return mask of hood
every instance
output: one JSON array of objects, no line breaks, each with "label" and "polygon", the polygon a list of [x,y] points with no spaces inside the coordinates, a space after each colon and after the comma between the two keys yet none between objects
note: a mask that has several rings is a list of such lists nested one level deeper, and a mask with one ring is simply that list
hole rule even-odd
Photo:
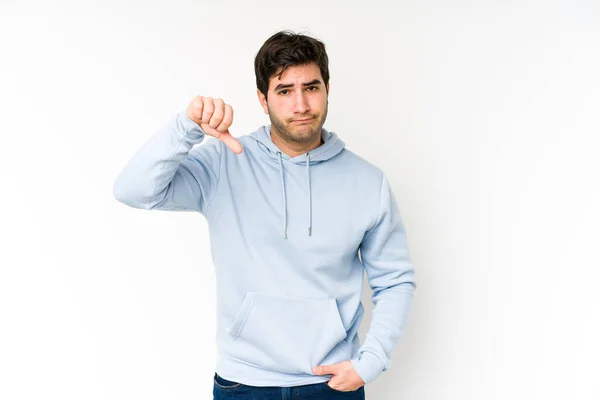
[{"label": "hood", "polygon": [[299,155],[295,157],[291,157],[284,153],[275,145],[271,139],[271,124],[267,124],[259,128],[250,135],[257,143],[263,156],[279,164],[281,177],[282,195],[283,199],[282,204],[284,220],[283,221],[283,237],[287,239],[287,204],[284,167],[284,161],[296,164],[306,164],[307,193],[307,222],[308,236],[312,235],[312,200],[310,178],[310,166],[318,163],[325,162],[340,153],[345,147],[345,143],[340,139],[336,133],[327,131],[325,128],[321,128],[321,136],[323,143],[318,147],[308,152]]}]

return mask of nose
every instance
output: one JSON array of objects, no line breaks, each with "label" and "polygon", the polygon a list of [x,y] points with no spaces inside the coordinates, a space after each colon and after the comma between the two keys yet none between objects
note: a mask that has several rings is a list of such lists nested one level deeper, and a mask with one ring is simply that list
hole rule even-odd
[{"label": "nose", "polygon": [[307,113],[310,109],[309,102],[308,104],[308,99],[305,94],[304,91],[300,91],[296,95],[294,99],[293,110],[294,113],[302,114]]}]

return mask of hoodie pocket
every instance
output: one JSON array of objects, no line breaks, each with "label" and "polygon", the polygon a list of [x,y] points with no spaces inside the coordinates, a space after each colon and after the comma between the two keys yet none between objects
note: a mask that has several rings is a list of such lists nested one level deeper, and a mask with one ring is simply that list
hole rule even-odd
[{"label": "hoodie pocket", "polygon": [[312,367],[317,366],[347,335],[335,298],[308,298],[272,295],[248,291],[229,331],[234,340],[232,348],[232,355],[241,360],[262,368],[284,373],[304,373],[313,374]]}]

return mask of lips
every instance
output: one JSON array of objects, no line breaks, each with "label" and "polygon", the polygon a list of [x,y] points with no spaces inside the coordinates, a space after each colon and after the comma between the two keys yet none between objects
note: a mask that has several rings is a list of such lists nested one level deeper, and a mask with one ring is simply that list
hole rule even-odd
[{"label": "lips", "polygon": [[300,119],[294,120],[291,122],[304,123],[314,120],[313,119],[315,118],[308,118],[304,119]]}]

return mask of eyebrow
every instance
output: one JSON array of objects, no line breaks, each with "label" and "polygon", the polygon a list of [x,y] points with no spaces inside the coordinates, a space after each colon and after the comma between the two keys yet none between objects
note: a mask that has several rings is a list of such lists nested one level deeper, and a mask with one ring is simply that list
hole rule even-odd
[{"label": "eyebrow", "polygon": [[[280,89],[290,88],[294,86],[293,84],[278,84],[274,89],[274,91],[276,91]],[[311,81],[306,83],[301,84],[304,86],[317,85],[322,83],[319,79],[315,79]]]}]

